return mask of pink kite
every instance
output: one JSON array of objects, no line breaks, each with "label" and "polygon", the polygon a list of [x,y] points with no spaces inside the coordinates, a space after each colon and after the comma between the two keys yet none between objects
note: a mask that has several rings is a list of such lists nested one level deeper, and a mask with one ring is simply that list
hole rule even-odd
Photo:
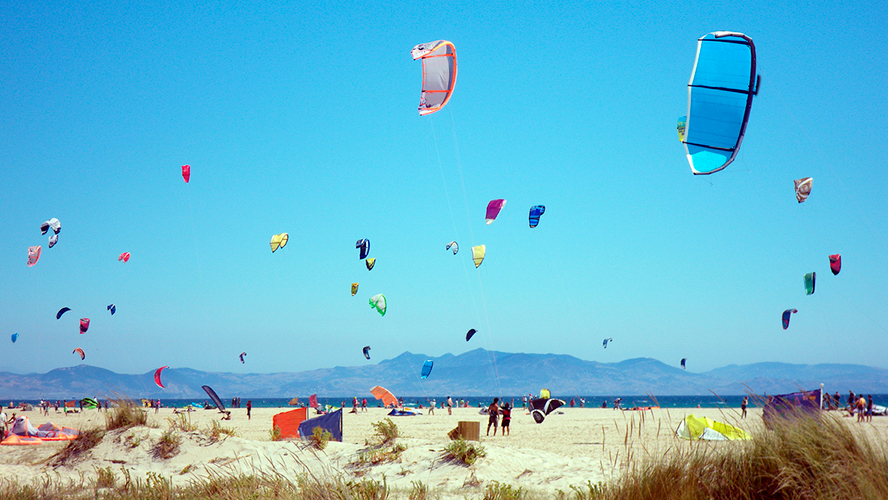
[{"label": "pink kite", "polygon": [[489,202],[486,211],[486,224],[489,225],[495,220],[499,213],[506,203],[506,200],[502,199],[497,199]]},{"label": "pink kite", "polygon": [[182,175],[186,183],[188,183],[190,179],[190,165],[183,165],[182,168]]},{"label": "pink kite", "polygon": [[161,381],[161,373],[164,369],[168,368],[168,366],[164,366],[159,368],[155,371],[154,378],[155,383],[161,388],[165,388]]},{"label": "pink kite", "polygon": [[86,333],[89,327],[90,322],[90,318],[81,318],[80,323],[80,334],[82,334]]},{"label": "pink kite", "polygon": [[40,257],[41,251],[41,246],[36,246],[34,247],[29,247],[28,252],[28,264],[27,262],[28,267],[34,266],[38,261]]},{"label": "pink kite", "polygon": [[836,254],[834,255],[829,255],[830,267],[833,274],[836,275],[841,271],[841,254]]},{"label": "pink kite", "polygon": [[119,256],[118,261],[128,262],[129,258],[130,260],[131,254],[128,252],[124,252]]}]

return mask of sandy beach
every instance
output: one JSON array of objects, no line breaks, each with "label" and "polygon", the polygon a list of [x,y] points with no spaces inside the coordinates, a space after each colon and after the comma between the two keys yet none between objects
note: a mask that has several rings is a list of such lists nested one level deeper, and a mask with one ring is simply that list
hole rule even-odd
[{"label": "sandy beach", "polygon": [[[391,417],[401,433],[397,441],[408,447],[396,461],[370,465],[360,459],[374,441],[373,423],[385,420],[388,410],[370,407],[366,413],[345,413],[343,421],[343,443],[331,442],[322,452],[301,441],[271,441],[272,415],[290,408],[254,408],[248,421],[245,409],[233,409],[231,421],[221,421],[217,411],[201,410],[184,414],[196,431],[177,431],[183,439],[176,455],[164,460],[154,456],[153,449],[160,438],[179,417],[170,409],[148,410],[148,425],[108,432],[102,441],[73,463],[53,467],[48,459],[64,447],[65,443],[46,443],[35,446],[0,446],[0,473],[4,478],[24,483],[50,475],[73,481],[96,475],[98,469],[109,468],[122,478],[125,468],[134,479],[154,472],[181,484],[213,474],[267,472],[293,477],[306,473],[322,478],[340,474],[347,479],[370,478],[385,481],[394,492],[410,490],[411,482],[420,481],[443,497],[474,497],[492,480],[543,493],[614,479],[622,471],[621,464],[663,454],[673,447],[706,446],[730,450],[731,442],[690,442],[674,437],[674,430],[685,415],[693,413],[754,431],[762,427],[761,409],[751,408],[747,419],[740,420],[738,409],[656,409],[643,412],[592,408],[563,408],[563,413],[550,415],[539,425],[519,407],[514,411],[510,436],[485,436],[487,417],[474,408],[457,408],[449,416],[446,410],[437,410],[434,415]],[[480,444],[487,454],[472,467],[444,458],[444,448],[450,441],[446,434],[461,421],[481,422]],[[66,416],[51,411],[47,417],[36,411],[22,412],[36,426],[47,421],[79,429],[105,427],[105,413],[92,410]],[[888,438],[888,418],[876,416],[871,424],[857,424],[855,418],[842,418],[851,429],[883,442]],[[213,420],[236,433],[215,442],[207,433]]]}]

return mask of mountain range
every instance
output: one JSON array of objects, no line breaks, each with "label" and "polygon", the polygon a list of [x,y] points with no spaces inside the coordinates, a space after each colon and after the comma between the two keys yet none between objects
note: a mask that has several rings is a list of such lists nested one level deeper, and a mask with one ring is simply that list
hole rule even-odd
[{"label": "mountain range", "polygon": [[[569,355],[509,353],[477,349],[456,356],[451,354],[435,357],[405,352],[397,357],[361,366],[343,366],[299,372],[259,373],[204,372],[188,368],[167,368],[162,375],[165,390],[154,384],[153,371],[141,374],[120,374],[98,367],[82,365],[56,369],[44,374],[26,374],[0,373],[0,399],[56,399],[94,396],[102,398],[119,396],[169,399],[206,398],[201,385],[210,385],[224,399],[237,395],[246,398],[287,398],[317,394],[322,397],[346,397],[368,395],[371,387],[380,385],[399,395],[422,397],[514,395],[539,392],[540,388],[549,388],[553,395],[706,395],[775,394],[816,389],[822,382],[827,391],[888,394],[888,370],[852,364],[826,364],[804,365],[769,362],[744,365],[731,365],[697,374],[650,358],[637,358],[614,363],[589,362]],[[428,379],[420,380],[420,366],[429,359],[435,363]]]}]

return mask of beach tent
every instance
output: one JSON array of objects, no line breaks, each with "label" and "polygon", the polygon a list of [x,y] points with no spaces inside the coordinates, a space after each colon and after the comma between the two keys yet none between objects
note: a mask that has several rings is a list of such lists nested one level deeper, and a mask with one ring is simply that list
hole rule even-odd
[{"label": "beach tent", "polygon": [[307,419],[307,408],[296,409],[280,413],[273,416],[273,429],[276,428],[280,429],[280,439],[299,438],[299,425]]},{"label": "beach tent", "polygon": [[370,389],[370,391],[374,396],[378,400],[382,400],[385,407],[390,405],[397,406],[398,402],[397,398],[388,390],[380,386],[376,386]]},{"label": "beach tent", "polygon": [[316,427],[320,427],[325,430],[329,431],[332,435],[331,440],[342,442],[342,409],[327,414],[303,421],[298,428],[299,437],[304,441],[309,439]]},{"label": "beach tent", "polygon": [[763,413],[762,418],[769,429],[777,418],[788,419],[804,416],[819,417],[820,411],[822,407],[822,388],[811,391],[805,391],[787,394],[769,396],[766,404],[763,409]]},{"label": "beach tent", "polygon": [[705,417],[697,417],[693,413],[681,421],[676,431],[676,435],[682,438],[690,440],[744,440],[751,439],[751,436],[743,430],[724,423],[713,421]]}]

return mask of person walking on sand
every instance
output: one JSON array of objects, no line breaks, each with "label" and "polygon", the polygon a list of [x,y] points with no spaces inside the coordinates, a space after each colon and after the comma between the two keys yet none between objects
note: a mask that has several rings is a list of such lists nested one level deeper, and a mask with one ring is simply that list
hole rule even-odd
[{"label": "person walking on sand", "polygon": [[434,399],[432,399],[430,403],[429,409],[428,413],[430,414],[428,415],[434,415],[434,410],[436,406],[436,400]]},{"label": "person walking on sand", "polygon": [[487,436],[491,435],[490,434],[490,428],[492,424],[494,431],[494,435],[495,437],[498,425],[499,411],[498,398],[494,398],[493,403],[488,407],[487,412],[489,416],[488,424],[487,429]]},{"label": "person walking on sand", "polygon": [[502,411],[502,435],[505,436],[510,435],[511,408],[510,403],[504,403]]},{"label": "person walking on sand", "polygon": [[251,419],[251,411],[252,407],[251,400],[248,400],[246,405],[248,421],[249,420]]},{"label": "person walking on sand", "polygon": [[453,402],[450,396],[448,396],[446,402],[447,407],[448,411],[448,415],[452,415],[452,412]]},{"label": "person walking on sand", "polygon": [[744,397],[742,402],[741,405],[741,419],[746,418],[747,414],[748,397]]}]

